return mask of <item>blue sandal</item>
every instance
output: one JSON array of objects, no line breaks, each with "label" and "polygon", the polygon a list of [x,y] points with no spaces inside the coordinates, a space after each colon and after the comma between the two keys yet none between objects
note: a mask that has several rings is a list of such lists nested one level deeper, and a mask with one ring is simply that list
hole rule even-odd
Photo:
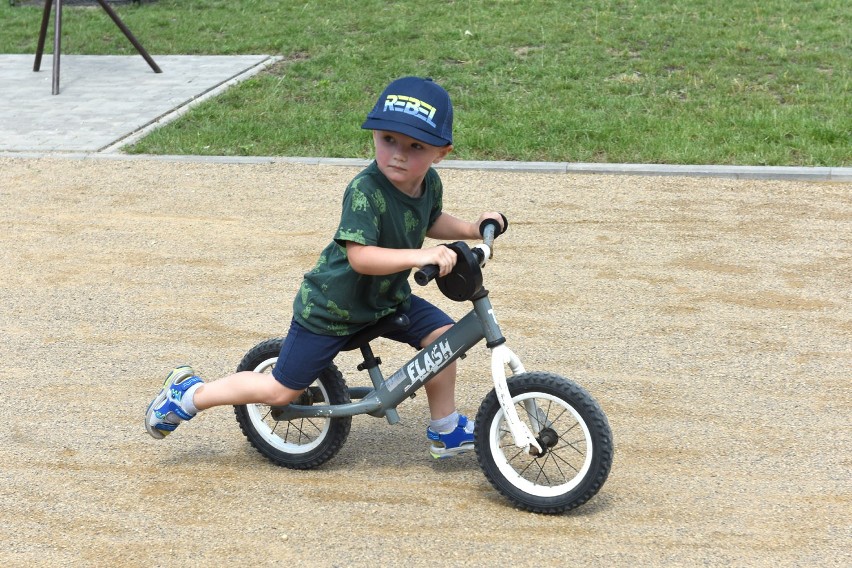
[{"label": "blue sandal", "polygon": [[181,405],[181,399],[191,387],[204,381],[196,375],[190,366],[181,366],[172,370],[166,378],[160,391],[147,408],[145,420],[145,426],[148,433],[156,439],[162,439],[176,429],[180,422],[189,420],[195,416],[186,412]]},{"label": "blue sandal", "polygon": [[430,452],[433,458],[438,459],[448,458],[473,449],[474,436],[473,433],[473,425],[466,416],[460,415],[456,428],[448,433],[439,433],[427,427],[427,438],[434,443],[430,446]]}]

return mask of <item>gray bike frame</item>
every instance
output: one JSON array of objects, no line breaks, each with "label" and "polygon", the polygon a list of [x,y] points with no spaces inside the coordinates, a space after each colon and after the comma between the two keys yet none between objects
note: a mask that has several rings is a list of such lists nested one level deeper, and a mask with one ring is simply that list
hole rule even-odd
[{"label": "gray bike frame", "polygon": [[487,294],[473,300],[473,309],[451,328],[422,350],[392,375],[385,380],[378,365],[367,369],[374,387],[361,401],[335,405],[314,405],[308,406],[292,404],[280,408],[276,420],[289,420],[314,417],[332,418],[367,414],[378,417],[385,416],[390,424],[398,423],[399,417],[395,408],[436,375],[482,340],[486,338],[488,347],[501,344],[505,341],[493,312],[493,308]]}]

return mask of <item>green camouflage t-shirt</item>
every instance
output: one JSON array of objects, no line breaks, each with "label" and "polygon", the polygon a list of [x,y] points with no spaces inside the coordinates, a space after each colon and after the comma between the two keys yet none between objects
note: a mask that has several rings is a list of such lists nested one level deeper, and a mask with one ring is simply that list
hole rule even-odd
[{"label": "green camouflage t-shirt", "polygon": [[373,162],[352,180],[345,191],[340,222],[333,241],[323,250],[315,267],[305,277],[294,302],[294,316],[297,322],[312,332],[325,335],[349,335],[402,307],[406,310],[410,302],[411,289],[408,280],[410,269],[395,274],[378,276],[363,275],[354,271],[347,259],[346,241],[386,248],[409,249],[421,248],[428,230],[442,212],[442,184],[436,171],[431,169],[427,172],[421,197],[413,198],[396,189]]}]

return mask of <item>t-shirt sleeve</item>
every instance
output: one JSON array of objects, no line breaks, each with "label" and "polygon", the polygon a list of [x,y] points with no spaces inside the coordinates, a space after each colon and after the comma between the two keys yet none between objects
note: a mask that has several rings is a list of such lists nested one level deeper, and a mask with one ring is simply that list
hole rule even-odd
[{"label": "t-shirt sleeve", "polygon": [[369,195],[373,192],[368,192],[361,188],[360,178],[353,181],[347,188],[344,195],[340,223],[333,239],[341,246],[345,247],[347,241],[372,246],[378,244],[378,235],[379,213],[376,209],[376,205]]},{"label": "t-shirt sleeve", "polygon": [[434,193],[432,208],[429,217],[428,226],[430,229],[437,219],[441,214],[443,205],[442,201],[443,195],[443,186],[440,177],[434,169],[430,169],[427,179],[427,183],[431,186],[431,188]]}]

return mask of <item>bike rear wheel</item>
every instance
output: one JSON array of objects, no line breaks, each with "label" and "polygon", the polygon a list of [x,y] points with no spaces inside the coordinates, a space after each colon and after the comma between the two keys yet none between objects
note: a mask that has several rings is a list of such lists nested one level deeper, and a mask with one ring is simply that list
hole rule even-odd
[{"label": "bike rear wheel", "polygon": [[522,421],[526,422],[543,450],[540,455],[533,456],[516,446],[494,390],[483,400],[476,418],[475,433],[475,447],[479,463],[490,483],[516,506],[533,512],[553,514],[561,513],[579,506],[591,499],[600,489],[606,480],[612,464],[613,454],[612,434],[606,417],[597,402],[579,385],[560,376],[548,373],[526,373],[509,378],[508,384],[513,403]]},{"label": "bike rear wheel", "polygon": [[[234,406],[235,415],[242,431],[252,446],[274,464],[293,469],[309,469],[317,467],[334,457],[342,447],[349,434],[351,426],[351,417],[334,418],[320,417],[299,418],[291,420],[277,420],[277,407],[261,404]],[[305,405],[320,404],[343,404],[351,402],[345,382],[340,372],[333,364],[320,373],[316,380],[293,404]],[[271,372],[277,360],[283,338],[276,338],[258,344],[246,354],[238,367],[236,372],[251,371],[262,373]]]}]

